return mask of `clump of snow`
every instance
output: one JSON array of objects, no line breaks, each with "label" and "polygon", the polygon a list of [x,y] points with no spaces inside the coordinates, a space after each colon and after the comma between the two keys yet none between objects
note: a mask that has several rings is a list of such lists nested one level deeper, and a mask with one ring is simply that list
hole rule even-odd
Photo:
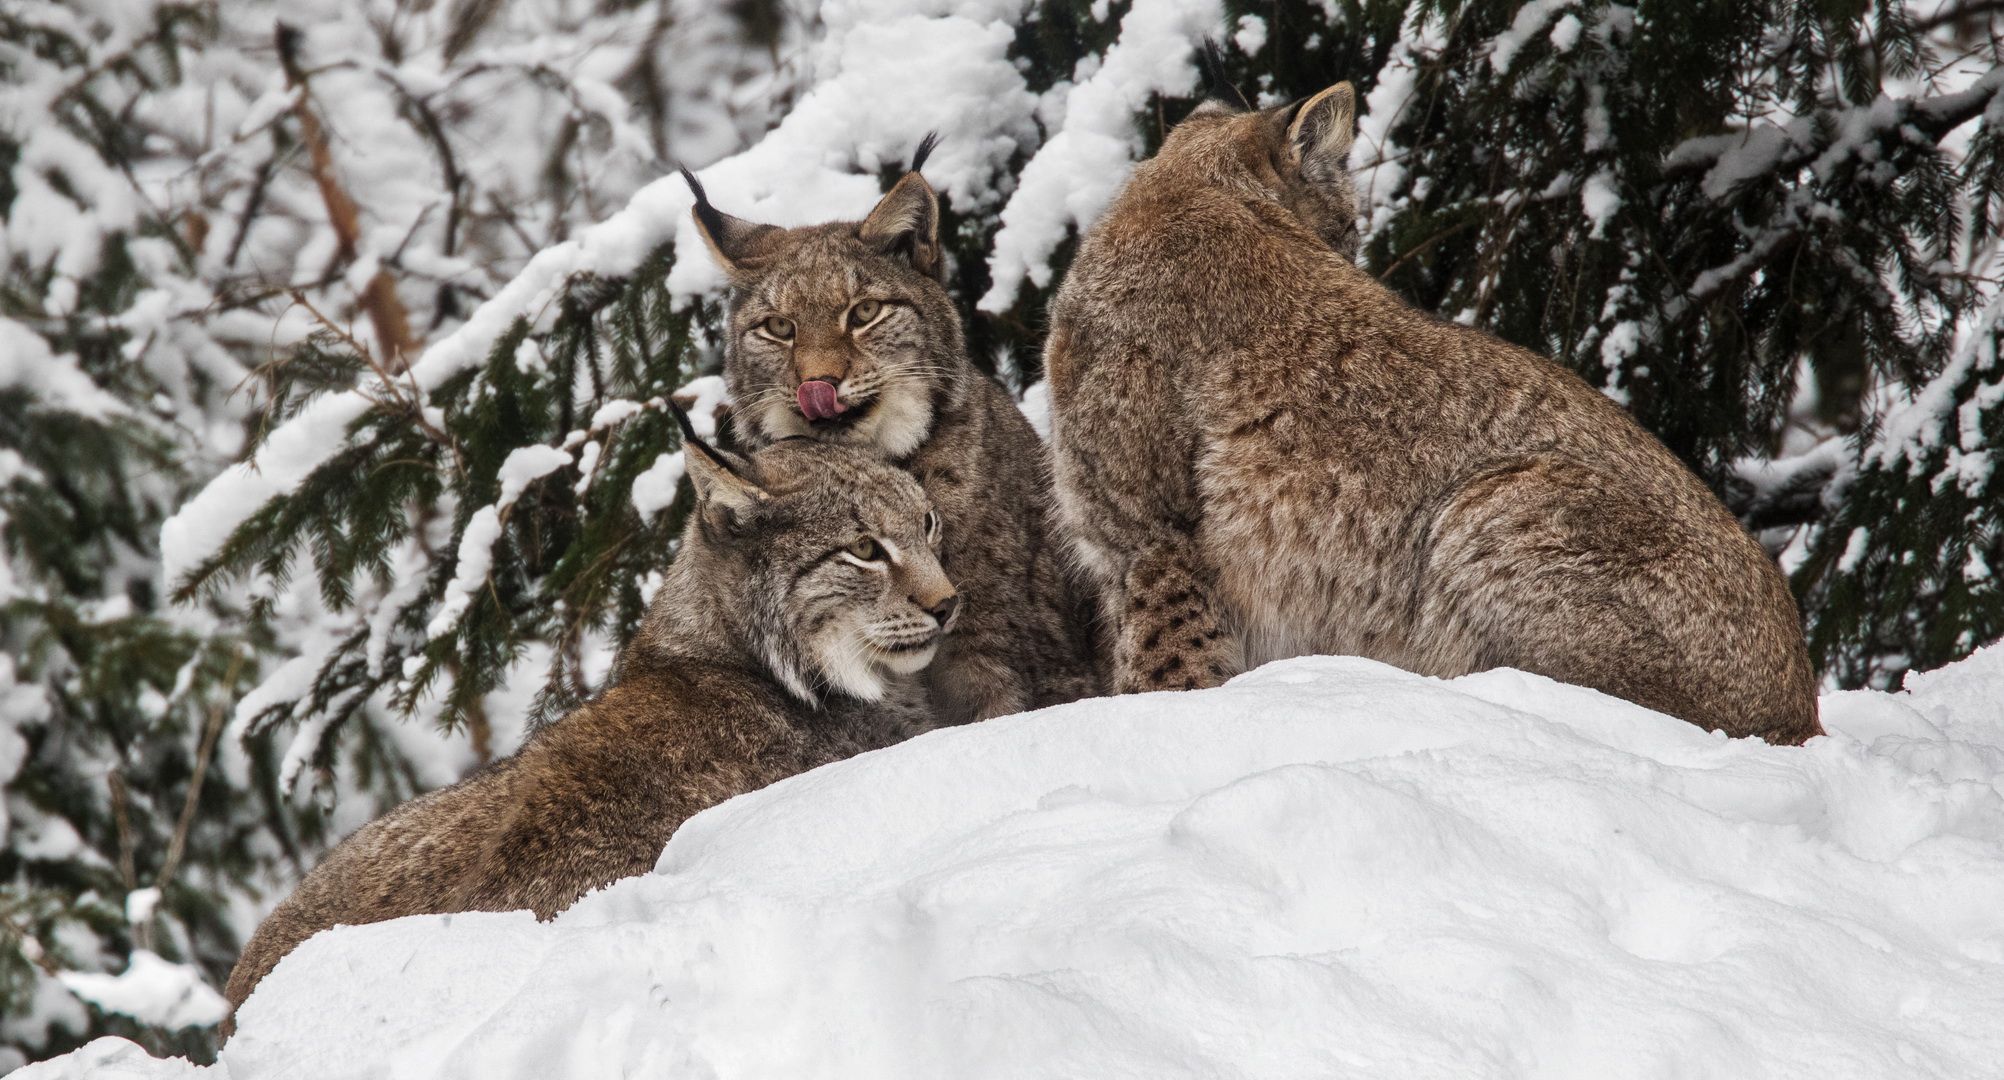
[{"label": "clump of snow", "polygon": [[1048,380],[1039,380],[1026,389],[1018,406],[1039,437],[1046,442],[1050,442],[1051,416],[1052,410]]},{"label": "clump of snow", "polygon": [[1421,58],[1439,49],[1446,42],[1446,28],[1438,15],[1419,8],[1409,13],[1372,90],[1366,95],[1352,154],[1352,177],[1360,196],[1360,208],[1370,233],[1382,228],[1399,206],[1397,194],[1404,182],[1406,149],[1393,139],[1392,130],[1406,109],[1415,101]]},{"label": "clump of snow", "polygon": [[1265,20],[1258,15],[1246,14],[1239,17],[1232,39],[1241,52],[1248,56],[1256,54],[1263,48],[1268,38],[1268,26]]},{"label": "clump of snow", "polygon": [[[630,489],[630,501],[644,522],[648,522],[674,502],[685,471],[685,461],[681,450],[661,453],[649,469],[636,476]],[[681,403],[694,431],[701,438],[714,438],[718,432],[719,410],[732,403],[726,382],[719,374],[696,378],[672,395]],[[646,589],[646,598],[651,601],[652,589]]]},{"label": "clump of snow", "polygon": [[1192,43],[1221,34],[1224,16],[1216,0],[1136,0],[1122,20],[1119,36],[1096,69],[1067,91],[1059,127],[1022,169],[1016,189],[1002,212],[990,259],[991,287],[977,304],[983,311],[1000,312],[1011,306],[1024,279],[1041,289],[1051,281],[1049,258],[1071,227],[1086,229],[1111,201],[1144,145],[1133,118],[1155,92],[1169,96],[1187,95],[1197,82]]},{"label": "clump of snow", "polygon": [[1550,41],[1555,51],[1561,53],[1569,52],[1577,43],[1583,30],[1583,25],[1576,15],[1570,13],[1565,15],[1554,24],[1549,36]]},{"label": "clump of snow", "polygon": [[471,603],[473,593],[485,584],[492,567],[492,547],[502,531],[497,506],[489,505],[476,511],[463,531],[455,562],[454,577],[448,582],[438,609],[427,627],[427,636],[436,638],[450,632]]},{"label": "clump of snow", "polygon": [[[501,487],[496,502],[475,511],[462,534],[452,578],[447,585],[438,610],[426,628],[428,636],[435,638],[450,632],[471,603],[473,594],[485,584],[492,568],[493,546],[501,533],[502,517],[531,483],[574,462],[571,453],[540,443],[512,450],[496,474]],[[591,469],[588,463],[583,467],[588,477]],[[589,443],[594,452],[594,459],[597,443]]]},{"label": "clump of snow", "polygon": [[500,489],[495,506],[504,511],[513,504],[526,489],[528,484],[572,463],[571,455],[560,449],[548,445],[537,444],[513,449],[497,473]]},{"label": "clump of snow", "polygon": [[[47,695],[37,683],[19,681],[14,657],[0,652],[0,786],[13,780],[27,757],[27,741],[19,730],[22,726],[42,722],[52,711]],[[0,837],[5,837],[10,827],[10,815],[5,801],[0,799]]]},{"label": "clump of snow", "polygon": [[[1216,690],[1095,700],[938,732],[797,777],[698,814],[675,835],[652,873],[614,883],[546,924],[525,913],[425,916],[323,933],[287,958],[240,1011],[238,1033],[206,1076],[764,1077],[1269,1076],[1813,1076],[1822,1079],[1987,1075],[2004,1050],[2004,788],[2004,646],[1910,680],[1908,693],[1827,696],[1831,735],[1798,748],[1727,739],[1601,694],[1506,669],[1442,682],[1355,658],[1303,658],[1269,665]],[[115,1052],[102,1043],[21,1074],[26,1080],[72,1075],[79,1055]],[[132,1076],[187,1076],[186,1065],[126,1059]]]},{"label": "clump of snow", "polygon": [[150,921],[162,897],[161,890],[157,887],[146,887],[130,891],[125,898],[125,911],[128,924],[141,925]]},{"label": "clump of snow", "polygon": [[[1517,10],[1510,28],[1495,37],[1489,59],[1492,69],[1500,75],[1507,72],[1513,60],[1530,38],[1546,27],[1552,20],[1554,14],[1573,5],[1574,0],[1530,0]],[[1556,27],[1553,32],[1554,45],[1563,53],[1570,45],[1557,45],[1564,37]],[[1578,24],[1576,19],[1571,34],[1574,41],[1578,37]]]},{"label": "clump of snow", "polygon": [[[1994,386],[1983,386],[1964,408],[1957,408],[1956,393],[1975,374],[1989,371],[1997,364],[1997,335],[2004,324],[2004,294],[1998,295],[1959,331],[1963,341],[1943,370],[1886,415],[1873,442],[1864,449],[1861,459],[1865,466],[1892,469],[1904,458],[1910,474],[1916,475],[1925,467],[1931,447],[1951,442],[1958,451],[1964,444],[1961,434],[1975,432],[1969,444],[1971,450],[1980,440],[1981,413],[1986,404],[1995,404],[2004,394],[2004,379]],[[1963,480],[1961,454],[1952,454],[1949,466],[1956,479]],[[1968,487],[1972,493],[1988,478],[1987,461],[1982,461],[1977,483]],[[1945,438],[1951,418],[1960,430],[1956,439]]]},{"label": "clump of snow", "polygon": [[674,397],[681,404],[699,438],[713,438],[717,435],[720,410],[732,403],[726,380],[720,375],[710,375],[694,379],[675,393]]},{"label": "clump of snow", "polygon": [[[13,319],[0,317],[0,387],[19,387],[32,393],[41,408],[73,412],[100,421],[125,415],[128,411],[117,398],[103,390],[78,366],[77,358],[70,354],[55,354],[43,337]],[[14,217],[19,218],[22,213],[17,204]]]},{"label": "clump of snow", "polygon": [[1603,236],[1606,225],[1621,205],[1621,198],[1614,185],[1611,171],[1604,169],[1589,176],[1582,187],[1580,196],[1583,211],[1592,223],[1591,237],[1598,238]]},{"label": "clump of snow", "polygon": [[74,1052],[36,1066],[32,1075],[48,1080],[193,1080],[214,1075],[215,1070],[201,1068],[179,1058],[163,1061],[151,1058],[140,1046],[122,1038],[104,1037],[95,1040]]},{"label": "clump of snow", "polygon": [[681,450],[659,454],[651,467],[636,476],[630,488],[630,501],[644,522],[651,522],[655,516],[674,502],[685,473],[685,459]]},{"label": "clump of snow", "polygon": [[371,403],[362,392],[329,394],[315,399],[271,433],[252,460],[233,465],[210,483],[163,524],[160,544],[164,579],[174,585],[223,545],[233,530],[274,497],[294,491],[313,471],[342,448],[349,424],[361,417]]},{"label": "clump of snow", "polygon": [[136,949],[131,953],[127,969],[118,975],[78,972],[60,972],[57,977],[72,993],[106,1011],[133,1017],[144,1024],[171,1029],[218,1024],[228,1013],[228,1002],[204,981],[199,971],[191,965],[173,963],[145,949]]}]

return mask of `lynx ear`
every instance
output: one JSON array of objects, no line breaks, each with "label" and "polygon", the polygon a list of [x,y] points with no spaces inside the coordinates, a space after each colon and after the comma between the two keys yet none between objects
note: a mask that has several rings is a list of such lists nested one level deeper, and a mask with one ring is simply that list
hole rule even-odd
[{"label": "lynx ear", "polygon": [[734,520],[771,498],[766,491],[748,479],[744,462],[712,446],[695,433],[687,414],[670,400],[669,404],[681,428],[685,468],[693,483],[699,508],[717,508]]},{"label": "lynx ear", "polygon": [[754,248],[759,239],[778,230],[773,226],[756,224],[723,213],[710,204],[703,185],[687,168],[680,170],[695,197],[692,215],[705,242],[715,259],[728,275],[735,276],[741,271],[741,264]]},{"label": "lynx ear", "polygon": [[1352,85],[1346,81],[1331,86],[1300,105],[1288,130],[1288,139],[1305,174],[1312,179],[1321,179],[1323,173],[1341,173],[1346,170],[1347,158],[1355,136],[1355,100]]},{"label": "lynx ear", "polygon": [[928,135],[915,151],[911,168],[883,198],[859,227],[858,236],[863,243],[888,254],[902,254],[922,273],[937,278],[943,277],[943,264],[938,235],[940,212],[936,194],[919,171],[936,142],[934,135]]}]

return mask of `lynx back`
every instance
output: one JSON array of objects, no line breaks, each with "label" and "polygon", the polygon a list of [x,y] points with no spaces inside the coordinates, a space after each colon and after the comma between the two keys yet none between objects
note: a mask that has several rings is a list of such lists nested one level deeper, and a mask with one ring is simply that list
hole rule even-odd
[{"label": "lynx back", "polygon": [[1301,104],[1249,112],[1207,104],[1172,132],[1156,157],[1140,166],[1081,247],[1055,302],[1046,359],[1054,406],[1055,479],[1061,516],[1107,599],[1118,691],[1208,687],[1247,665],[1310,652],[1360,654],[1440,677],[1508,665],[1600,689],[1709,727],[1791,743],[1819,734],[1813,680],[1794,603],[1778,570],[1698,478],[1617,406],[1567,369],[1492,336],[1422,315],[1354,265],[1356,203],[1344,166],[1354,130],[1352,89],[1343,83]]}]

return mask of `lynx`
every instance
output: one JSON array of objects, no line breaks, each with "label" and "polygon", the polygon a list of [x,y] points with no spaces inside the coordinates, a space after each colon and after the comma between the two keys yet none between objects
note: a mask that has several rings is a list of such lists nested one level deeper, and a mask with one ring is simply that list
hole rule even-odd
[{"label": "lynx", "polygon": [[1054,303],[1046,359],[1053,399],[1056,492],[1062,519],[1105,595],[1117,691],[1207,687],[1250,665],[1309,652],[1358,654],[1441,677],[1508,665],[1597,689],[1729,734],[1794,744],[1820,733],[1812,674],[1795,604],[1778,570],[1699,479],[1619,407],[1567,369],[1519,347],[1415,311],[1355,265],[1357,204],[1345,166],[1354,130],[1352,88],[1340,83],[1303,103],[1257,111],[1206,103],[1172,132],[1156,157],[1139,166],[1081,248]]},{"label": "lynx", "polygon": [[706,807],[819,765],[900,741],[932,725],[920,677],[954,619],[959,597],[935,557],[942,523],[915,481],[871,451],[787,439],[743,460],[710,448],[685,429],[686,463],[699,499],[674,562],[603,695],[534,734],[519,752],[452,786],[411,801],[344,840],[262,924],[238,961],[226,988],[233,1009],[293,947],[322,929],[423,913],[529,909],[545,920],[594,888],[648,870],[680,823]]},{"label": "lynx", "polygon": [[693,218],[731,284],[725,373],[736,402],[733,429],[748,446],[796,436],[837,443],[877,446],[914,474],[947,521],[941,559],[960,587],[966,609],[928,677],[943,722],[958,723],[1069,701],[1099,692],[1089,600],[1081,595],[1052,536],[1048,465],[1040,439],[1000,385],[966,359],[958,314],[944,289],[938,198],[919,172],[932,142],[928,138],[905,174],[865,220],[787,229],[750,223],[717,211],[694,176],[684,173],[696,199]]}]

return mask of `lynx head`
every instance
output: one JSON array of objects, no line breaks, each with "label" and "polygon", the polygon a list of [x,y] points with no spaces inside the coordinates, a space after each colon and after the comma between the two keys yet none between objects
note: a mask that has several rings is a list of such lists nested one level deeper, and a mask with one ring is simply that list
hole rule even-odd
[{"label": "lynx head", "polygon": [[[873,450],[786,438],[745,458],[719,451],[685,430],[685,463],[698,499],[674,566],[680,580],[714,597],[715,619],[684,632],[732,636],[731,649],[757,657],[792,694],[813,704],[829,689],[865,700],[881,700],[892,677],[917,673],[930,663],[958,608],[958,594],[937,560],[942,523],[918,483]],[[688,600],[665,587],[649,620],[675,621]]]},{"label": "lynx head", "polygon": [[755,444],[796,435],[854,445],[874,445],[897,459],[909,454],[929,436],[940,403],[963,365],[959,318],[943,287],[937,194],[917,171],[930,147],[930,138],[916,152],[913,167],[864,220],[785,229],[742,221],[713,208],[693,175],[687,178],[698,199],[693,213],[700,232],[732,284],[725,373],[747,427],[746,438]]},{"label": "lynx head", "polygon": [[1243,187],[1248,181],[1290,210],[1309,229],[1347,259],[1354,260],[1359,246],[1358,198],[1346,164],[1355,134],[1355,95],[1350,83],[1340,82],[1301,102],[1260,110],[1239,107],[1214,99],[1200,106],[1170,133],[1156,159],[1161,168],[1181,168],[1226,186]]}]

